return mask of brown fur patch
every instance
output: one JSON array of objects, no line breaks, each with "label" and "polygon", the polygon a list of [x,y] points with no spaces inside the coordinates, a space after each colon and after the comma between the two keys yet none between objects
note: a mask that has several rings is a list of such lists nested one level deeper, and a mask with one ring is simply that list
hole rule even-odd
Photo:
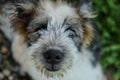
[{"label": "brown fur patch", "polygon": [[84,31],[84,38],[83,39],[84,45],[90,45],[94,36],[93,34],[93,30],[91,26],[89,24],[85,24],[83,25]]},{"label": "brown fur patch", "polygon": [[27,34],[25,29],[25,25],[23,23],[19,22],[16,22],[12,25],[14,25],[14,31],[18,32],[24,39],[26,42],[26,36]]}]

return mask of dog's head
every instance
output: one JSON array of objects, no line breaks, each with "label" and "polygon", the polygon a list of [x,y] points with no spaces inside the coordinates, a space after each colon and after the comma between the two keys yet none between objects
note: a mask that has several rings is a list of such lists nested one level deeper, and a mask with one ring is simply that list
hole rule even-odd
[{"label": "dog's head", "polygon": [[[91,9],[91,3],[86,0],[78,0],[78,2],[76,6],[76,2],[72,4],[72,3],[67,4],[67,3],[58,1],[54,2],[50,0],[41,1],[39,2],[29,2],[21,3],[16,5],[16,12],[13,16],[12,20],[13,28],[17,31],[19,35],[21,35],[24,40],[30,51],[31,52],[27,53],[31,55],[35,65],[39,72],[44,73],[63,74],[72,68],[76,62],[80,60],[80,56],[82,52],[82,49],[87,47],[91,42],[93,37],[93,29],[89,20],[95,16],[91,13],[93,13]],[[78,4],[79,2],[79,6]]]}]

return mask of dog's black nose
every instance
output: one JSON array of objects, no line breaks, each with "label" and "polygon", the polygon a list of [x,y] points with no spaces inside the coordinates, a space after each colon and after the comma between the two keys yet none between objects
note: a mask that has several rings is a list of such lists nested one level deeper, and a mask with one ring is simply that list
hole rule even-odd
[{"label": "dog's black nose", "polygon": [[46,61],[48,63],[53,65],[58,64],[61,62],[62,62],[64,55],[61,51],[57,50],[49,50],[44,53],[43,54]]}]

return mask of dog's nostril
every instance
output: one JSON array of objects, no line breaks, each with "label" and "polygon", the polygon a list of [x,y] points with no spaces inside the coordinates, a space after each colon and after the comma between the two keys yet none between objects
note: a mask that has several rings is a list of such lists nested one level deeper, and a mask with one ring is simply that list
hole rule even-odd
[{"label": "dog's nostril", "polygon": [[61,56],[56,56],[55,59],[60,60],[61,58]]},{"label": "dog's nostril", "polygon": [[48,55],[49,56],[44,57],[49,60],[53,58],[52,57]]},{"label": "dog's nostril", "polygon": [[64,54],[61,52],[57,50],[49,50],[44,53],[43,54],[44,57],[47,63],[52,64],[58,64],[63,60]]}]

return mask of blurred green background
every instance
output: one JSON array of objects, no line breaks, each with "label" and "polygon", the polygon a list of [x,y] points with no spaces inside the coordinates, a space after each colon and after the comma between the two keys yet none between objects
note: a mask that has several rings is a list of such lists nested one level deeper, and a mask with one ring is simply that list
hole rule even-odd
[{"label": "blurred green background", "polygon": [[112,77],[108,79],[111,80],[120,80],[120,0],[93,0],[93,7],[96,12],[97,10],[98,15],[95,20],[96,28],[97,26],[100,32],[99,31],[99,35],[101,36],[100,44],[101,42],[102,48],[101,46],[102,52],[101,63],[103,66],[103,68],[107,74],[107,76]]}]

